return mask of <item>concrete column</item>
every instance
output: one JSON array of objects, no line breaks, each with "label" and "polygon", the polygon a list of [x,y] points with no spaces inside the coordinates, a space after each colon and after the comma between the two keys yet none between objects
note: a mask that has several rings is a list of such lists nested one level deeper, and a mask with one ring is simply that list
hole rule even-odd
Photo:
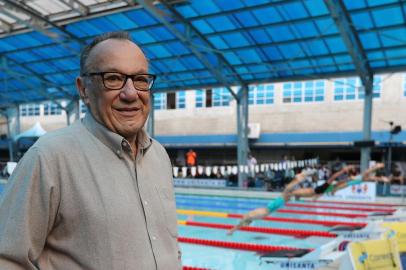
[{"label": "concrete column", "polygon": [[[364,101],[363,124],[363,141],[367,141],[371,140],[371,133],[372,105],[373,97],[372,84],[369,84],[369,86],[363,86],[360,90],[364,89],[365,96]],[[371,154],[371,147],[362,147],[361,150],[361,172],[365,171],[368,168]]]},{"label": "concrete column", "polygon": [[150,111],[148,119],[146,125],[148,126],[146,126],[148,134],[152,137],[154,137],[154,96],[152,90],[150,93]]},{"label": "concrete column", "polygon": [[[239,169],[241,165],[246,165],[247,157],[249,149],[248,148],[248,87],[245,85],[240,88],[238,93],[237,108],[237,134],[238,138],[237,143],[237,158]],[[240,172],[238,176],[238,186],[242,187],[245,180],[247,180],[247,176],[245,172]]]},{"label": "concrete column", "polygon": [[67,125],[69,125],[77,120],[81,119],[80,118],[80,104],[79,99],[74,99],[76,100],[71,100],[67,106],[65,106],[65,110],[67,119]]},{"label": "concrete column", "polygon": [[15,107],[11,107],[6,109],[5,114],[7,121],[8,143],[10,161],[15,161],[15,145],[16,145],[14,141],[15,136],[19,134],[21,131],[20,126],[21,128],[20,119],[20,112],[19,107],[17,104]]}]

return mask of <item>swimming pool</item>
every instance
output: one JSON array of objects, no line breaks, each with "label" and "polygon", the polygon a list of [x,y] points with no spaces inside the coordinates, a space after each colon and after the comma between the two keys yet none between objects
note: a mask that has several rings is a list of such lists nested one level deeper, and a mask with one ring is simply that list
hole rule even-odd
[{"label": "swimming pool", "polygon": [[[212,224],[235,225],[240,219],[220,215],[224,213],[243,214],[255,208],[266,206],[269,200],[263,199],[197,195],[176,193],[176,199],[178,214],[178,219]],[[265,254],[253,251],[207,246],[197,244],[180,243],[182,254],[183,265],[210,269],[233,270],[252,270],[275,269],[260,257]],[[247,243],[263,245],[295,247],[301,249],[315,249],[332,241],[332,237],[311,236],[303,238],[292,235],[285,235],[243,231],[237,231],[232,236],[228,236],[225,229],[211,228],[196,226],[190,226],[179,224],[179,235],[182,237],[240,243]],[[261,227],[277,229],[306,230],[328,233],[332,226],[294,222],[294,220],[332,221],[353,222],[352,218],[329,216],[309,215],[275,212],[272,217],[284,219],[295,219],[290,222],[256,220],[249,227]],[[318,213],[320,209],[314,208],[321,204],[298,202],[290,206],[283,208],[297,211],[313,209],[312,213]],[[327,209],[322,209],[321,213],[362,213],[362,211],[357,211],[341,209],[329,209],[327,203]],[[337,207],[331,204],[332,208]]]}]

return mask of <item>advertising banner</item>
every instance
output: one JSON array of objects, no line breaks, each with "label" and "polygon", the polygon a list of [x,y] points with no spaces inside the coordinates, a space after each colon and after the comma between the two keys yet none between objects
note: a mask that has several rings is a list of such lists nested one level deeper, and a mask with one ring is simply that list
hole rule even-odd
[{"label": "advertising banner", "polygon": [[395,270],[403,270],[400,260],[399,253],[397,247],[397,243],[392,239],[385,239],[383,240],[371,240],[360,242],[352,242],[349,246],[348,250],[350,257],[353,269],[356,270],[363,270],[367,269],[372,270],[376,269]]},{"label": "advertising banner", "polygon": [[325,194],[319,199],[324,200],[350,201],[371,202],[375,202],[376,198],[376,182],[363,182],[362,184],[350,186],[338,191],[334,194]]},{"label": "advertising banner", "polygon": [[226,180],[224,179],[202,179],[184,178],[174,178],[174,185],[178,187],[183,187],[187,186],[192,187],[226,187]]}]

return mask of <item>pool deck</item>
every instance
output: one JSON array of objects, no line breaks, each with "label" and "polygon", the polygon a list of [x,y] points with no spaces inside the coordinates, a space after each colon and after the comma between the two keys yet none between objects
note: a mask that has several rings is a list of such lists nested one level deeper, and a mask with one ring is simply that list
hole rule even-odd
[{"label": "pool deck", "polygon": [[338,270],[340,266],[340,260],[338,260],[334,262],[329,265],[316,269],[318,270]]}]

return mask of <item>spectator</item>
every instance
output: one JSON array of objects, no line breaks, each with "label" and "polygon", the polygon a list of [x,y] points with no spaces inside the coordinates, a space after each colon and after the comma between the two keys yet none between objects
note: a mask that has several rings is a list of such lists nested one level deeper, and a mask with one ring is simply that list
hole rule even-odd
[{"label": "spectator", "polygon": [[403,185],[405,182],[404,176],[402,175],[400,170],[394,170],[392,174],[389,177],[391,185],[392,184],[394,184]]},{"label": "spectator", "polygon": [[250,187],[255,187],[255,177],[256,179],[255,167],[257,164],[257,159],[251,154],[253,153],[248,153],[247,162],[248,169],[249,171],[248,178],[248,182],[247,186]]},{"label": "spectator", "polygon": [[197,156],[196,152],[192,149],[188,149],[190,150],[186,153],[186,164],[189,168],[190,167],[196,166],[197,162]]}]

